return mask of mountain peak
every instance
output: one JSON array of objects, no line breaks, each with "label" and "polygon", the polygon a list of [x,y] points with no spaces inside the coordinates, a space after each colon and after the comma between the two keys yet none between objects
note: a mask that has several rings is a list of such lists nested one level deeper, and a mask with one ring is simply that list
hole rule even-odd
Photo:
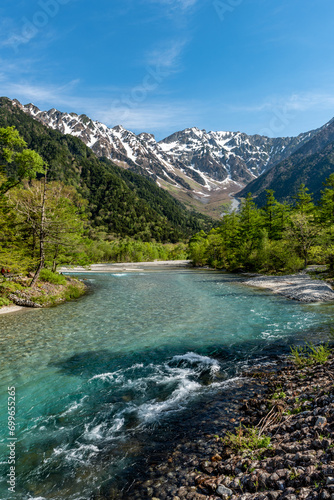
[{"label": "mountain peak", "polygon": [[116,132],[122,132],[127,130],[121,125],[117,125],[113,127],[112,130],[114,130]]},{"label": "mountain peak", "polygon": [[150,133],[143,132],[139,134],[138,133],[137,137],[142,140],[151,141],[155,141],[155,137],[154,135]]}]

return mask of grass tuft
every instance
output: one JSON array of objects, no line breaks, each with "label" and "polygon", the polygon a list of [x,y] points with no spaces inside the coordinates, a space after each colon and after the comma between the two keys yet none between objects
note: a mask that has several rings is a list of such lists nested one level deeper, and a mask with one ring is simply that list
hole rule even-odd
[{"label": "grass tuft", "polygon": [[323,364],[326,363],[331,353],[331,350],[328,343],[316,346],[312,343],[308,343],[304,346],[291,346],[291,353],[290,358],[295,365],[301,367],[310,366],[317,363]]},{"label": "grass tuft", "polygon": [[227,432],[223,440],[223,442],[226,446],[231,448],[233,450],[238,451],[256,450],[270,447],[271,442],[271,438],[268,436],[261,435],[259,429],[254,427],[245,427],[241,425],[236,429],[235,433]]}]

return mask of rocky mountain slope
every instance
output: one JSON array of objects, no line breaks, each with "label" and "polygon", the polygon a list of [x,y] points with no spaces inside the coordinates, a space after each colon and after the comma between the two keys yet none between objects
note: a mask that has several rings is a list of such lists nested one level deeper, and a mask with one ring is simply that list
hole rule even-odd
[{"label": "rocky mountain slope", "polygon": [[22,105],[15,99],[12,103],[35,119],[52,128],[80,138],[100,157],[107,157],[120,166],[151,178],[160,186],[168,190],[175,197],[188,205],[211,215],[220,213],[222,204],[231,201],[230,197],[250,182],[292,154],[300,147],[318,133],[320,129],[301,134],[297,137],[271,138],[255,135],[251,136],[238,132],[207,132],[194,127],[175,133],[158,143],[152,134],[144,133],[137,135],[125,129],[120,125],[110,128],[100,122],[92,120],[85,115],[78,115],[74,113],[64,113],[54,109],[42,111],[32,104]]},{"label": "rocky mountain slope", "polygon": [[274,189],[276,198],[280,201],[292,201],[293,194],[296,194],[301,183],[305,184],[314,195],[315,199],[319,199],[324,182],[334,170],[334,119],[332,119],[296,151],[286,159],[278,164],[258,178],[249,183],[237,196],[245,196],[251,192],[256,198],[257,203],[261,206],[265,203],[265,189]]}]

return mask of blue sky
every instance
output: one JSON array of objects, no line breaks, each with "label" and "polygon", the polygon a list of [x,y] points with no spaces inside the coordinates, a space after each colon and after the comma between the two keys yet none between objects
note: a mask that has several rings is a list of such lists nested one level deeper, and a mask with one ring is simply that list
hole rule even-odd
[{"label": "blue sky", "polygon": [[83,113],[110,126],[120,124],[137,133],[144,131],[154,133],[159,140],[175,131],[194,126],[208,130],[228,130],[273,136],[295,135],[322,125],[334,116],[334,0],[146,0],[2,0],[0,10],[0,94],[19,99],[23,103],[32,102],[42,109],[56,108],[65,111]]}]

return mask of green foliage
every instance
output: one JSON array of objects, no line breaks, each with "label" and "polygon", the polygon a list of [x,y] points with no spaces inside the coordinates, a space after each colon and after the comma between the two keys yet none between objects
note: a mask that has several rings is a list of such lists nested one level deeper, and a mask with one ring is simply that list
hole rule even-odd
[{"label": "green foliage", "polygon": [[293,363],[297,366],[301,367],[310,366],[317,363],[323,364],[326,363],[331,353],[331,350],[328,343],[316,346],[312,343],[306,343],[306,346],[291,346],[291,353],[290,357]]},{"label": "green foliage", "polygon": [[10,302],[7,298],[3,297],[0,297],[0,307],[4,306],[8,306],[10,303]]},{"label": "green foliage", "polygon": [[20,291],[24,289],[24,287],[20,284],[10,280],[9,280],[4,279],[1,283],[0,281],[0,307],[5,306],[10,304],[9,296],[11,293],[15,293],[16,291]]},{"label": "green foliage", "polygon": [[20,290],[20,292],[24,288],[21,284],[14,281],[9,280],[5,280],[1,283],[0,284],[0,294],[7,293],[11,293]]},{"label": "green foliage", "polygon": [[14,160],[16,152],[26,148],[27,144],[19,134],[19,132],[13,127],[0,128],[0,146],[2,153],[3,159],[10,163]]},{"label": "green foliage", "polygon": [[130,239],[126,239],[111,241],[105,241],[101,235],[96,241],[87,241],[87,245],[85,249],[85,253],[88,258],[89,262],[141,262],[159,260],[167,260],[188,259],[188,254],[187,246],[183,243],[175,244],[165,244],[154,242],[143,242]]},{"label": "green foliage", "polygon": [[40,273],[39,277],[42,281],[46,281],[55,284],[61,285],[66,284],[66,280],[65,276],[53,272],[48,269],[42,269]]},{"label": "green foliage", "polygon": [[69,285],[65,293],[65,296],[66,300],[71,300],[76,299],[82,296],[84,292],[83,289],[77,286],[73,285]]},{"label": "green foliage", "polygon": [[297,193],[293,198],[295,201],[295,206],[298,211],[303,214],[311,213],[314,209],[314,204],[312,200],[312,196],[309,192],[309,189],[302,183],[299,188]]},{"label": "green foliage", "polygon": [[298,479],[301,475],[301,471],[300,473],[296,468],[294,468],[290,470],[290,474],[289,479],[292,480]]},{"label": "green foliage", "polygon": [[251,450],[250,451],[258,450],[264,448],[269,448],[271,445],[271,439],[269,436],[261,435],[256,427],[245,427],[241,425],[236,429],[235,433],[227,432],[223,440],[225,446],[229,447],[233,450],[239,452]]},{"label": "green foliage", "polygon": [[[43,242],[44,261],[55,271],[60,256],[69,256],[76,251],[82,240],[85,221],[84,211],[86,204],[73,187],[66,186],[59,182],[54,181],[47,184],[44,198],[44,184],[36,179],[23,184],[20,188],[13,189],[6,195],[7,206],[15,215],[12,222],[8,222],[8,214],[6,218],[8,233],[4,239],[3,248],[15,253],[16,248],[23,252],[25,258],[30,260],[27,264],[27,269],[35,269],[40,257],[40,249]],[[0,242],[2,236],[0,232]]]},{"label": "green foliage", "polygon": [[19,134],[17,130],[13,127],[0,128],[0,158],[5,164],[1,167],[8,171],[6,172],[9,178],[3,178],[0,187],[0,197],[17,185],[24,179],[31,179],[35,178],[37,173],[42,173],[44,170],[44,161],[38,153],[30,149],[26,148],[27,144]]}]

